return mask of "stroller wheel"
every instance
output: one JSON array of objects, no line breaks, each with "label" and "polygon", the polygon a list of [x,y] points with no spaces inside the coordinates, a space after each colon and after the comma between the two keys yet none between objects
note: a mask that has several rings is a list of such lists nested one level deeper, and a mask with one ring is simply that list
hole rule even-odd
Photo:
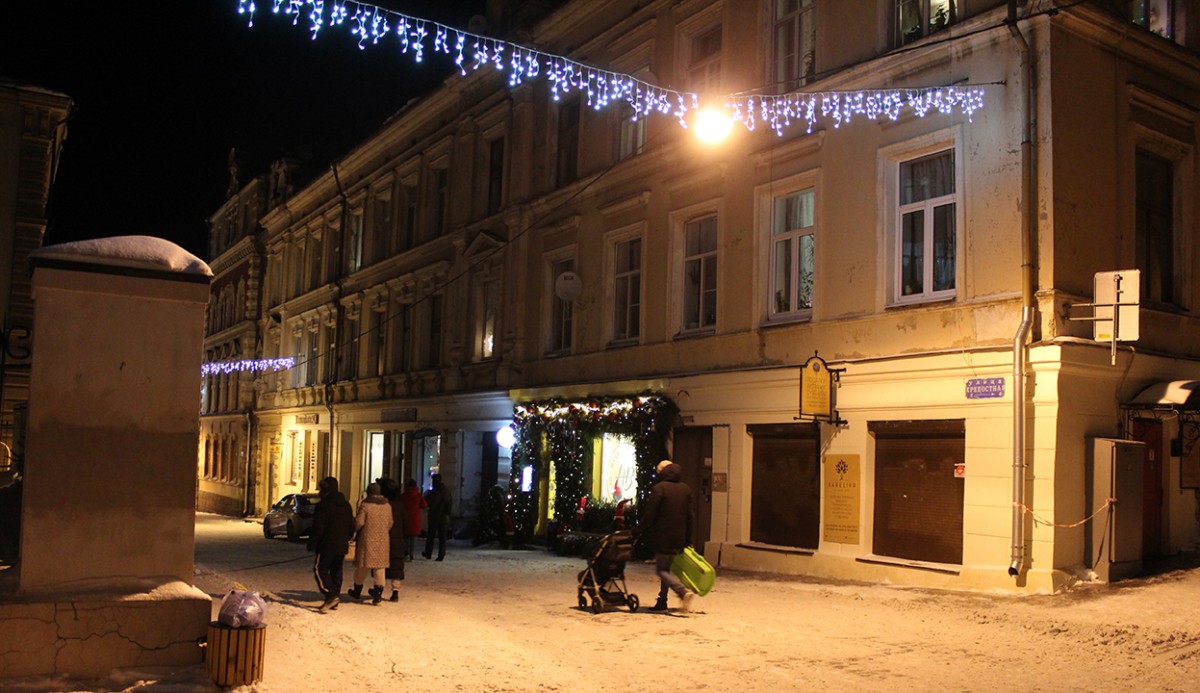
[{"label": "stroller wheel", "polygon": [[597,596],[598,597],[594,597],[591,604],[593,613],[598,614],[604,609],[604,605],[601,599]]},{"label": "stroller wheel", "polygon": [[637,595],[630,593],[627,598],[627,604],[630,612],[636,612],[639,607],[639,601]]},{"label": "stroller wheel", "polygon": [[582,609],[587,608],[588,603],[587,599],[584,595],[582,589],[578,594],[578,606]]}]

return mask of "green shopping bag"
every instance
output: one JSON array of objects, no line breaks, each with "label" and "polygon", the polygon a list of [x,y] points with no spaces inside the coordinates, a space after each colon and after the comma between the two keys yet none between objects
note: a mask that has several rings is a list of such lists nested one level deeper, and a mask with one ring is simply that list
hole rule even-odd
[{"label": "green shopping bag", "polygon": [[687,589],[701,596],[706,595],[712,588],[715,582],[715,570],[699,552],[689,545],[679,554],[674,557],[671,566],[671,572],[676,575]]}]

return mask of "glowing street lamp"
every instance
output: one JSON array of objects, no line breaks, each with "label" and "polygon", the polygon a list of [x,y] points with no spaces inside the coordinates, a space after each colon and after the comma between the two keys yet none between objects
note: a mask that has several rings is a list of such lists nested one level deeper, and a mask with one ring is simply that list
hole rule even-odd
[{"label": "glowing street lamp", "polygon": [[724,140],[732,130],[733,121],[726,109],[710,105],[703,108],[697,112],[694,125],[696,136],[703,142],[707,144],[715,144]]}]

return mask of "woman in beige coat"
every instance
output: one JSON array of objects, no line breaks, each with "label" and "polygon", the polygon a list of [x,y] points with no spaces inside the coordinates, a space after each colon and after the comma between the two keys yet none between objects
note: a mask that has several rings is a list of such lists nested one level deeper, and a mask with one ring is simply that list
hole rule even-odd
[{"label": "woman in beige coat", "polygon": [[348,591],[349,596],[357,600],[361,598],[363,585],[368,571],[372,573],[374,587],[369,591],[373,604],[377,605],[381,602],[385,581],[385,569],[389,564],[389,531],[392,525],[393,519],[391,506],[381,493],[381,486],[377,483],[371,483],[367,490],[367,496],[361,504],[355,520],[356,531],[354,587]]}]

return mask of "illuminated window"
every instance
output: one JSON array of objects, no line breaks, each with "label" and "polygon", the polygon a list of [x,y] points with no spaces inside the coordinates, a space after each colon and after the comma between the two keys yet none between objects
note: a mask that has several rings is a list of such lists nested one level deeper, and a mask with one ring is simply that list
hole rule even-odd
[{"label": "illuminated window", "polygon": [[895,263],[894,301],[899,302],[948,299],[955,296],[957,267],[958,203],[956,153],[952,147],[914,158],[893,160],[889,175],[894,177],[896,207],[893,212]]},{"label": "illuminated window", "polygon": [[722,27],[718,24],[694,33],[689,39],[689,54],[687,66],[687,82],[689,90],[699,93],[716,93],[720,91],[721,78]]},{"label": "illuminated window", "polygon": [[903,45],[945,28],[957,20],[957,0],[896,0],[896,24],[898,45]]},{"label": "illuminated window", "polygon": [[815,27],[813,7],[813,0],[775,0],[775,15],[774,58],[776,86],[782,91],[792,91],[807,83],[815,72]]},{"label": "illuminated window", "polygon": [[627,435],[607,434],[602,435],[600,462],[600,479],[599,500],[615,503],[627,499],[635,499],[637,490],[636,469],[636,451],[633,438]]},{"label": "illuminated window", "polygon": [[811,314],[814,270],[815,194],[813,187],[773,197],[771,215],[771,263],[769,309],[769,319],[786,319],[806,317]]}]

